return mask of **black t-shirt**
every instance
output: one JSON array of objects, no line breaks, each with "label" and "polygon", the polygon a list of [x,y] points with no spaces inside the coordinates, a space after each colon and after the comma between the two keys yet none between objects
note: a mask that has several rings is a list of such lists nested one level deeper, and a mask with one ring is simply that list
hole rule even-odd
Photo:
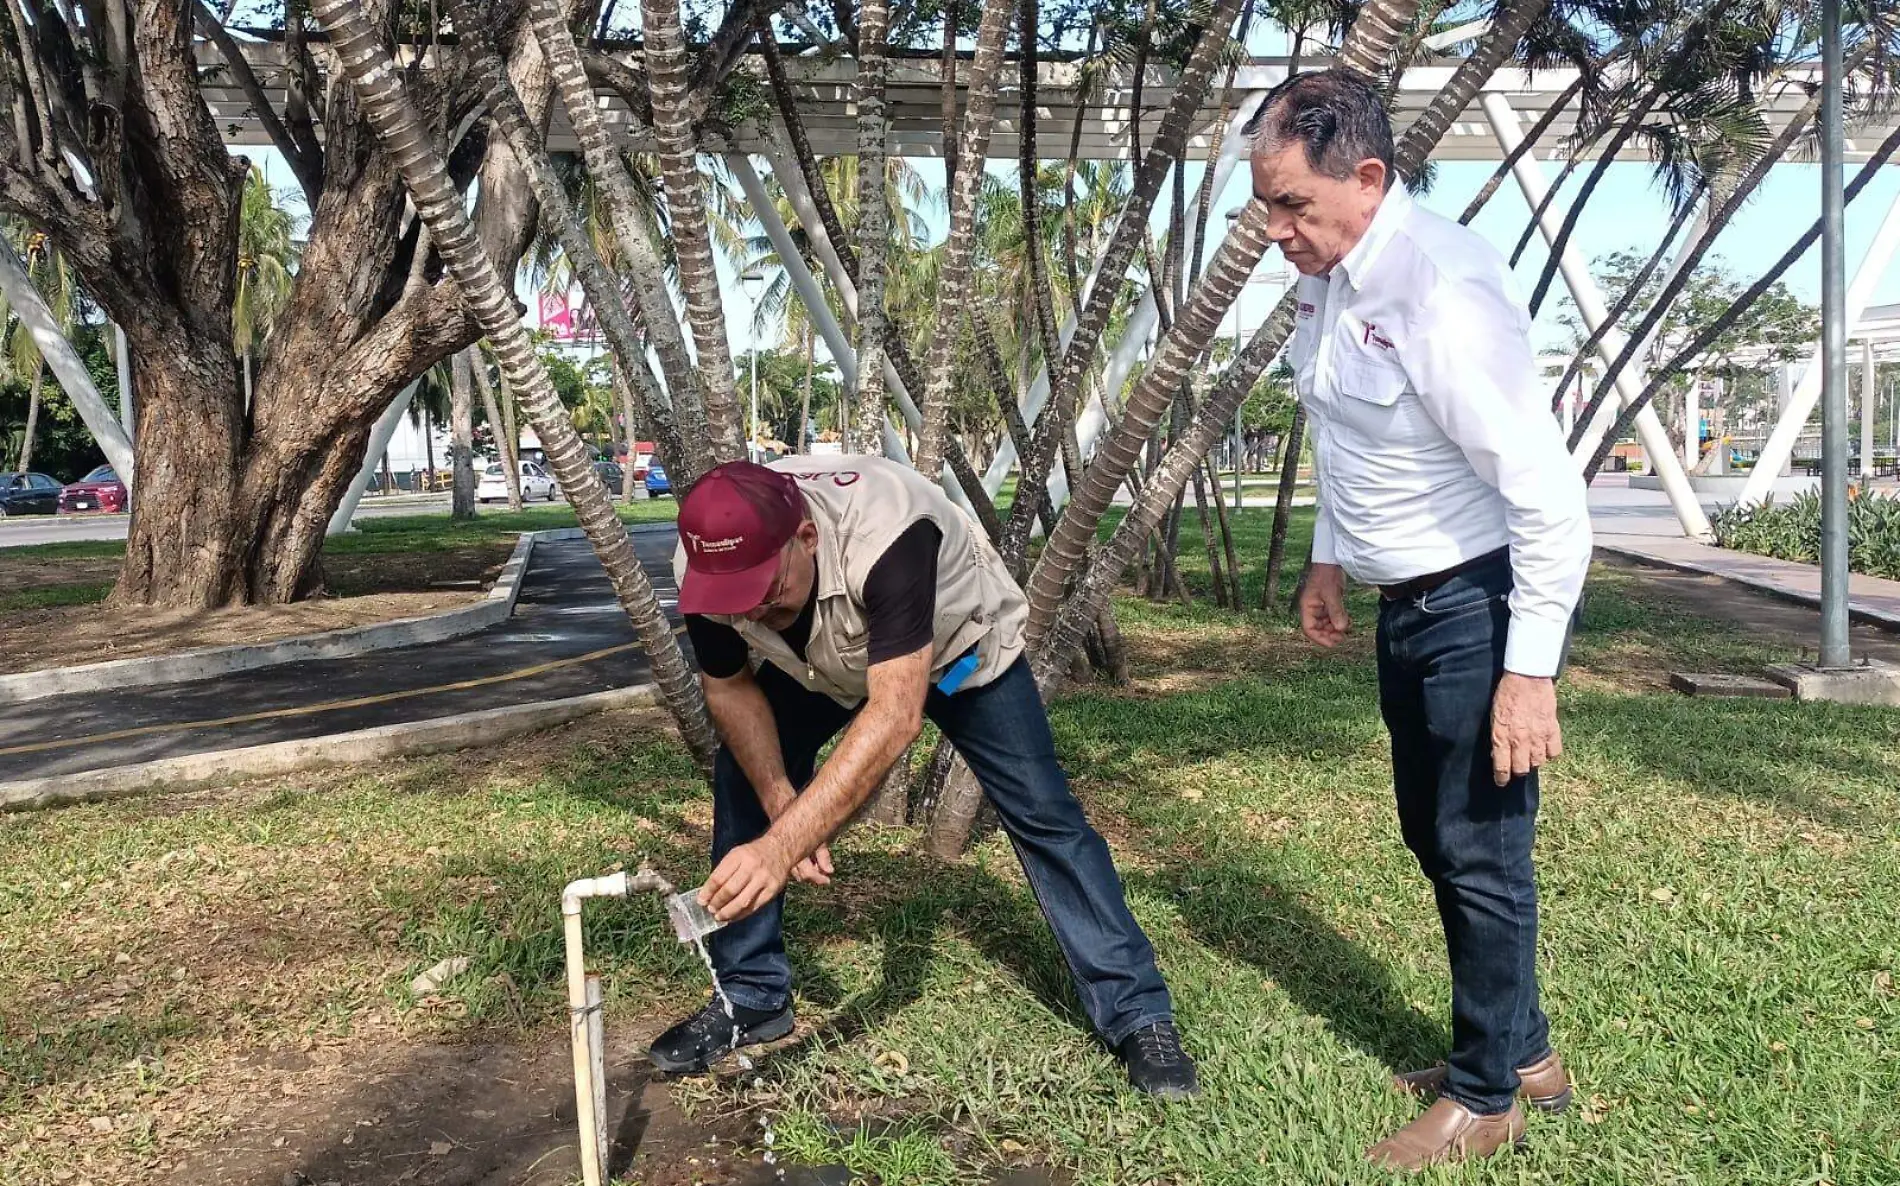
[{"label": "black t-shirt", "polygon": [[[899,535],[873,565],[865,581],[864,596],[868,633],[868,663],[872,665],[915,652],[930,644],[934,636],[935,589],[941,530],[928,519],[919,521]],[[717,679],[732,678],[745,667],[748,647],[736,629],[696,614],[684,616],[689,638],[702,673]],[[795,653],[803,659],[812,629],[816,599],[816,582],[800,616],[780,635]]]}]

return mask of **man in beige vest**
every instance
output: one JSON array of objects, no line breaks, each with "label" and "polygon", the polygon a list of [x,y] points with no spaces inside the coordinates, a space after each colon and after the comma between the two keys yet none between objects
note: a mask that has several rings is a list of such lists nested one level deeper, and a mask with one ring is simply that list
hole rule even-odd
[{"label": "man in beige vest", "polygon": [[[700,899],[725,925],[709,938],[710,955],[735,1015],[716,1000],[659,1036],[649,1051],[665,1072],[701,1071],[739,1046],[771,1042],[792,1032],[791,979],[781,928],[782,891],[790,878],[826,885],[834,869],[826,844],[872,794],[929,718],[956,747],[994,805],[1073,975],[1083,1007],[1138,1089],[1167,1099],[1197,1092],[1195,1065],[1182,1049],[1151,945],[1128,909],[1107,846],[1085,818],[1056,758],[1048,722],[1024,652],[1025,601],[994,548],[937,487],[908,467],[876,457],[800,457],[764,465],[733,461],[707,472],[681,504],[675,571],[706,698],[722,742],[714,772],[713,870]],[[816,754],[842,730],[842,740],[814,775]]]}]

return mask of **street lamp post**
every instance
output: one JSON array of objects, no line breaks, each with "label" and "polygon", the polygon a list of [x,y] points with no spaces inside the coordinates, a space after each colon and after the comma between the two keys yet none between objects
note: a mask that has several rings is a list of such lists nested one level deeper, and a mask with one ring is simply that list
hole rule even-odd
[{"label": "street lamp post", "polygon": [[752,310],[751,336],[752,340],[750,371],[750,428],[747,445],[747,458],[752,459],[759,450],[760,422],[758,380],[759,330],[758,302],[764,283],[764,274],[755,268],[746,270],[740,278],[749,298]]},{"label": "street lamp post", "polygon": [[1846,330],[1845,267],[1843,235],[1843,132],[1841,0],[1822,0],[1822,101],[1820,127],[1822,170],[1822,443],[1821,638],[1819,668],[1845,668],[1850,662],[1847,592],[1848,588],[1846,374]]}]

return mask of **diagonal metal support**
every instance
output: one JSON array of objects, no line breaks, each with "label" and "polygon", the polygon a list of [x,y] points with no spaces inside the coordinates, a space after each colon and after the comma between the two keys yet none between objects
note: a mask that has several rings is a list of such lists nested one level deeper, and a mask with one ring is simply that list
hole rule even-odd
[{"label": "diagonal metal support", "polygon": [[[1739,497],[1740,502],[1760,502],[1772,491],[1773,480],[1790,461],[1794,445],[1814,412],[1821,395],[1823,371],[1821,343],[1817,343],[1789,401],[1775,424]],[[1900,193],[1896,195],[1845,292],[1844,333],[1852,335],[1900,244]]]},{"label": "diagonal metal support", "polygon": [[[1686,535],[1698,540],[1711,537],[1708,520],[1666,433],[1652,407],[1646,406],[1637,416],[1634,426]],[[1607,318],[1607,307],[1574,240],[1567,244],[1559,259],[1562,278],[1588,329],[1593,331]],[[1500,147],[1508,153],[1522,142],[1521,126],[1506,96],[1495,91],[1484,95],[1480,104]],[[1534,152],[1525,151],[1513,167],[1513,174],[1529,206],[1535,210],[1548,192],[1548,183]],[[1644,385],[1639,368],[1625,367],[1614,383],[1620,405],[1627,408],[1640,394]],[[1547,244],[1554,244],[1565,212],[1553,203],[1537,221]],[[1626,342],[1625,335],[1613,328],[1600,339],[1597,350],[1608,366]],[[1589,440],[1573,454],[1581,464],[1594,454],[1594,445]],[[1592,429],[1592,438],[1600,441],[1601,433]],[[1613,411],[1605,400],[1604,412]]]}]

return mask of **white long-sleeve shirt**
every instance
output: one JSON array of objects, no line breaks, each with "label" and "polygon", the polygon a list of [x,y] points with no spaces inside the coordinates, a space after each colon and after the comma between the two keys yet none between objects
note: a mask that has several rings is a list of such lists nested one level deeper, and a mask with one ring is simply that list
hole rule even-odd
[{"label": "white long-sleeve shirt", "polygon": [[1311,428],[1320,498],[1312,560],[1340,565],[1360,583],[1390,585],[1446,569],[1509,545],[1513,579],[1505,668],[1526,676],[1554,676],[1593,549],[1583,482],[1536,380],[1527,313],[1504,260],[1490,244],[1464,226],[1415,205],[1400,186],[1385,198],[1367,232],[1327,277],[1301,277],[1296,290],[1300,308],[1289,353]]}]

